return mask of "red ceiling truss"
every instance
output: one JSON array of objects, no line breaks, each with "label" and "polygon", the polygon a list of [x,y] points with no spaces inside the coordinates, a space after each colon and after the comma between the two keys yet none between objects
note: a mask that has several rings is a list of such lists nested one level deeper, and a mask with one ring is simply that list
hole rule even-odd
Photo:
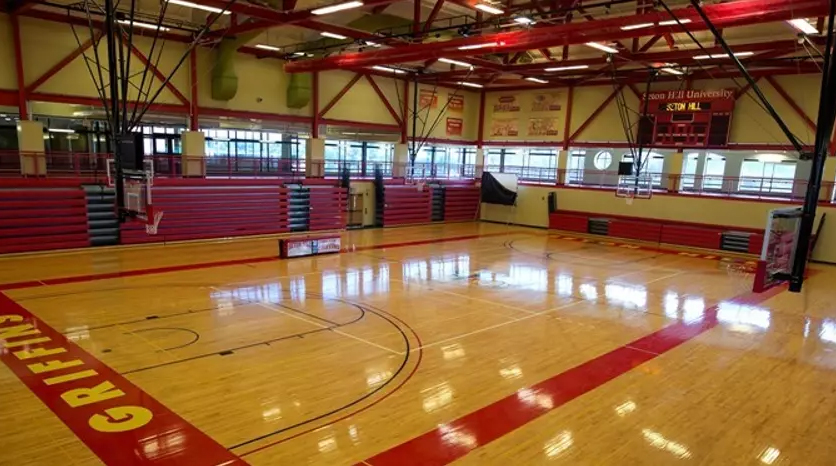
[{"label": "red ceiling truss", "polygon": [[[671,20],[667,13],[654,10],[650,1],[637,0],[635,15],[595,17],[576,0],[540,1],[506,7],[507,13],[535,10],[548,16],[548,20],[533,28],[489,32],[437,42],[420,43],[408,37],[384,38],[372,33],[327,23],[307,10],[293,11],[295,0],[284,0],[282,11],[242,1],[233,3],[230,9],[236,16],[250,18],[211,33],[215,37],[289,24],[315,30],[340,34],[355,40],[375,41],[388,47],[287,62],[284,68],[289,72],[314,72],[313,109],[311,117],[235,111],[199,106],[195,53],[190,58],[190,94],[188,98],[170,83],[166,86],[180,104],[155,104],[150,111],[190,115],[192,129],[196,129],[199,116],[250,118],[311,124],[313,137],[318,137],[319,124],[326,123],[401,132],[401,141],[407,141],[408,99],[392,104],[371,75],[393,77],[370,69],[373,65],[393,65],[418,62],[429,68],[441,57],[466,60],[476,67],[472,71],[452,68],[448,71],[425,73],[418,80],[433,80],[443,85],[453,85],[461,78],[491,86],[480,93],[477,145],[492,144],[483,140],[486,91],[568,87],[567,116],[565,120],[563,147],[579,143],[578,138],[626,86],[638,96],[637,84],[647,82],[647,67],[631,69],[628,65],[671,62],[692,68],[687,80],[738,77],[739,73],[725,59],[695,61],[694,54],[723,54],[713,42],[706,42],[706,49],[649,51],[662,40],[674,46],[671,34],[681,32],[678,26],[658,26],[626,31],[621,26]],[[803,17],[822,17],[827,11],[827,0],[738,0],[703,7],[715,26],[726,29]],[[756,52],[744,60],[755,79],[765,79],[812,130],[815,123],[781,86],[773,76],[820,72],[814,62],[779,63],[772,60],[798,51],[797,41],[788,39],[732,45],[734,49]],[[19,105],[23,116],[27,99],[99,106],[99,99],[39,93],[38,88],[91,47],[96,39],[88,40],[28,85],[24,83],[18,14],[12,16],[17,73],[20,89],[16,91],[0,91],[0,105]],[[352,87],[365,77],[392,117],[394,124],[358,123],[325,118],[327,114]],[[577,86],[612,85],[611,67],[619,68],[619,85],[571,134],[571,111]],[[357,73],[334,98],[320,109],[320,70],[352,69]],[[603,54],[593,58],[569,59],[568,46],[586,42],[618,43],[620,53],[614,56],[616,62],[610,65]],[[88,27],[87,19],[38,9],[36,3],[23,3],[19,15]],[[436,0],[428,16],[421,22],[419,9],[414,34],[419,37],[428,33],[443,10],[445,0]],[[686,26],[691,32],[707,29],[693,9],[682,8],[674,11],[675,17],[692,20]],[[545,72],[546,67],[588,65],[589,69],[571,73],[571,79]],[[378,12],[396,0],[364,0],[364,8]],[[527,51],[536,50],[547,60],[535,63],[519,63]],[[477,50],[458,50],[462,46],[496,42],[503,45]],[[547,76],[550,82],[542,86],[518,78],[528,76]],[[188,43],[190,37],[175,33],[162,33],[167,40]],[[228,0],[200,0],[203,4],[224,8]],[[246,47],[242,51],[268,57],[277,55]],[[150,62],[138,49],[134,53],[146,66]],[[404,97],[409,93],[409,78],[402,80]],[[585,20],[572,21],[571,7]],[[162,73],[151,65],[152,74],[163,80]],[[446,0],[459,5],[469,5],[468,0]],[[497,55],[508,57],[505,64],[493,60]],[[748,85],[740,89],[738,98],[750,90]],[[677,80],[675,76],[660,76],[660,80]],[[93,19],[94,28],[102,23]]]}]

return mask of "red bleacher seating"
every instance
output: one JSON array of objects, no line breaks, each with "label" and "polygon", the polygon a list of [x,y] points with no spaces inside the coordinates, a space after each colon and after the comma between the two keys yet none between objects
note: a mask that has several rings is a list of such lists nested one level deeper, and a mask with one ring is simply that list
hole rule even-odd
[{"label": "red bleacher seating", "polygon": [[346,222],[345,214],[347,199],[347,189],[328,186],[330,187],[321,187],[311,186],[309,190],[310,210],[309,231],[340,229],[345,228]]},{"label": "red bleacher seating", "polygon": [[419,191],[417,187],[413,185],[408,185],[404,186],[385,186],[384,195],[383,225],[387,226],[430,223],[432,216],[432,192],[425,187]]},{"label": "red bleacher seating", "polygon": [[288,190],[277,183],[272,185],[243,186],[205,180],[203,186],[178,185],[174,179],[167,183],[153,186],[153,206],[165,213],[156,235],[146,235],[144,224],[137,222],[128,222],[121,225],[121,239],[123,244],[143,243],[280,233],[289,231],[288,220]]},{"label": "red bleacher seating", "polygon": [[480,197],[480,188],[476,186],[445,186],[444,203],[444,221],[458,221],[475,220],[478,214]]},{"label": "red bleacher seating", "polygon": [[85,247],[90,245],[88,230],[85,194],[80,185],[72,186],[41,180],[37,185],[23,182],[19,185],[5,182],[0,190],[0,253],[7,253]]}]

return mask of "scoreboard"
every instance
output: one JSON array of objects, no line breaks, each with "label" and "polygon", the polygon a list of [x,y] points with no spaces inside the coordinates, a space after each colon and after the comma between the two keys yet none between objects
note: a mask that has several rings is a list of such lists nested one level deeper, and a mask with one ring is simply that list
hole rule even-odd
[{"label": "scoreboard", "polygon": [[727,146],[735,97],[735,91],[731,89],[719,90],[680,90],[652,92],[642,96],[641,109],[647,104],[647,117],[639,121],[638,140],[643,144],[655,147],[685,147],[690,148]]}]

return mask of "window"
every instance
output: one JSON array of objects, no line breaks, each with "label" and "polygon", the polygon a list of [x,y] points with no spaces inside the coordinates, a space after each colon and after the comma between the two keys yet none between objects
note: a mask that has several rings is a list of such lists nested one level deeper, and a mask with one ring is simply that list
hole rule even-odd
[{"label": "window", "polygon": [[699,153],[691,153],[686,155],[683,165],[681,180],[681,188],[684,190],[690,190],[694,189],[697,169],[699,158]]},{"label": "window", "polygon": [[741,165],[741,169],[738,190],[745,192],[761,192],[781,194],[791,194],[793,188],[796,166],[795,162],[791,161],[773,162],[763,162],[759,160],[745,159]]},{"label": "window", "polygon": [[567,184],[582,184],[583,180],[583,175],[586,156],[586,151],[582,150],[572,150],[568,162],[566,181]]},{"label": "window", "polygon": [[610,166],[612,162],[612,156],[610,152],[602,151],[595,155],[593,162],[596,169],[602,171],[607,170]]},{"label": "window", "polygon": [[660,154],[651,152],[644,168],[644,173],[649,174],[651,177],[653,187],[662,187],[662,178],[664,170],[664,156]]},{"label": "window", "polygon": [[391,176],[392,170],[392,163],[394,147],[389,143],[383,143],[359,141],[338,141],[328,140],[325,145],[325,169],[324,174],[328,176],[338,176],[342,168],[347,168],[352,175],[367,176],[374,176],[375,170],[379,168],[385,176]]},{"label": "window", "polygon": [[725,166],[726,158],[717,154],[709,153],[706,156],[705,165],[703,175],[703,189],[710,190],[720,190],[723,186],[723,178],[725,171]]},{"label": "window", "polygon": [[485,156],[485,170],[516,174],[520,179],[531,181],[556,181],[556,166],[557,150],[546,148],[496,148],[488,150]]}]

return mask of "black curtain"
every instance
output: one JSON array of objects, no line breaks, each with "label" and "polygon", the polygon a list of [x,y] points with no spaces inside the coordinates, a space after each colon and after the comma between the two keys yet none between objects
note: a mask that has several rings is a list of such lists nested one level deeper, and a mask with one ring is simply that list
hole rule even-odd
[{"label": "black curtain", "polygon": [[517,197],[517,192],[509,189],[499,181],[489,172],[483,172],[481,182],[481,202],[490,204],[509,205],[515,205]]}]

